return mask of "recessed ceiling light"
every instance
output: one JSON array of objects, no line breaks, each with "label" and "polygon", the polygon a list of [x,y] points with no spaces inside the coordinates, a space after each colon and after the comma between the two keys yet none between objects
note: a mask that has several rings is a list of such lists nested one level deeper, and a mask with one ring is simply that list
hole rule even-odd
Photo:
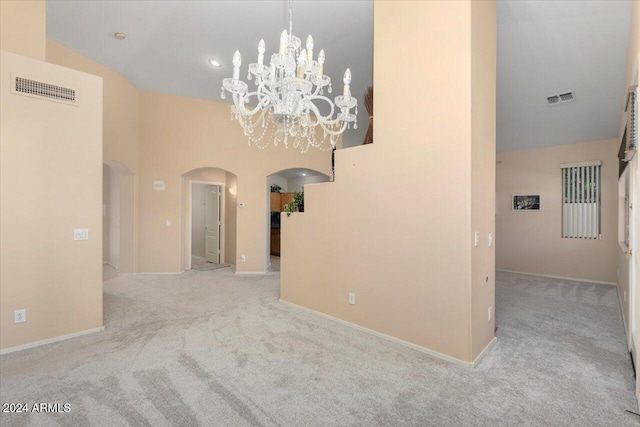
[{"label": "recessed ceiling light", "polygon": [[307,176],[307,174],[306,173],[302,173],[302,176]]},{"label": "recessed ceiling light", "polygon": [[124,40],[126,38],[126,34],[121,32],[118,32],[114,34],[115,38],[119,40]]},{"label": "recessed ceiling light", "polygon": [[209,61],[212,66],[215,67],[220,67],[221,65],[222,64],[218,61],[213,59],[210,59]]}]

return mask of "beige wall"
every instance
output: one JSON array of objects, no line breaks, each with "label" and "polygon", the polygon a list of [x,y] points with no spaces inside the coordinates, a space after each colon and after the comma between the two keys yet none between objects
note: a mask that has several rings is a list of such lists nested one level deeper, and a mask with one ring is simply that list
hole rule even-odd
[{"label": "beige wall", "polygon": [[[5,349],[37,341],[97,328],[102,326],[102,115],[102,82],[100,78],[2,51],[0,59],[0,245],[0,348]],[[11,73],[48,83],[76,89],[79,103],[75,106],[10,93]],[[74,241],[74,228],[89,228],[89,241]],[[27,309],[27,322],[14,325],[13,314],[16,309]]]},{"label": "beige wall", "polygon": [[[485,126],[479,123],[483,115],[471,117],[472,105],[495,111],[494,95],[491,90],[495,77],[495,2],[473,5],[469,1],[447,2],[376,1],[374,17],[374,83],[376,94],[375,144],[341,150],[336,153],[336,182],[305,186],[305,213],[282,219],[282,299],[409,342],[469,363],[494,337],[486,319],[477,320],[471,306],[492,301],[492,283],[482,292],[472,287],[472,222],[487,231],[493,229],[491,215],[478,219],[472,218],[472,208],[481,209],[480,199],[493,197],[494,189],[489,165],[491,154],[472,153],[472,145],[479,144],[479,150],[495,151],[493,112],[487,112]],[[476,265],[477,272],[492,270],[491,255],[485,255],[484,265]],[[472,168],[481,188],[472,203]],[[472,44],[472,20],[475,38],[478,31],[489,31]],[[356,305],[348,304],[349,292],[356,293]],[[490,85],[484,90],[476,88],[472,96],[472,85]],[[481,76],[471,81],[471,67]],[[472,331],[479,341],[472,346]]]},{"label": "beige wall", "polygon": [[[181,97],[151,92],[141,92],[140,127],[141,147],[139,190],[139,272],[181,272],[181,245],[183,230],[179,225],[181,221],[181,183],[182,175],[195,169],[209,167],[224,169],[237,176],[237,203],[244,203],[246,207],[237,209],[237,223],[236,260],[244,253],[247,262],[237,262],[237,271],[241,273],[266,272],[267,226],[267,193],[264,188],[269,174],[289,168],[307,168],[321,171],[328,174],[331,168],[330,153],[312,150],[304,154],[294,150],[271,146],[264,150],[249,146],[238,123],[229,120],[230,104]],[[152,186],[153,180],[163,180],[166,184],[166,191],[153,191]],[[171,221],[172,227],[165,226],[167,220]]]},{"label": "beige wall", "polygon": [[[489,247],[488,241],[490,233],[495,235],[495,202],[496,104],[496,45],[497,41],[496,8],[495,2],[479,1],[471,1],[471,127],[471,232],[479,232],[480,244],[471,251],[472,358],[475,359],[495,335],[495,253],[494,246]],[[492,319],[488,318],[488,307],[492,307]]]},{"label": "beige wall", "polygon": [[110,191],[110,169],[107,165],[103,165],[103,177],[102,184],[103,182],[102,195],[103,210],[102,231],[102,245],[103,263],[109,263],[110,229],[109,213]]},{"label": "beige wall", "polygon": [[6,51],[44,61],[45,57],[46,25],[46,6],[44,0],[35,1],[21,0],[2,0],[0,3],[0,49]]},{"label": "beige wall", "polygon": [[[574,144],[538,149],[498,153],[497,178],[496,246],[497,254],[496,263],[498,269],[614,283],[617,279],[617,189],[618,164],[617,157],[617,140],[602,141]],[[601,175],[601,240],[566,239],[561,237],[562,221],[562,196],[561,163],[602,160]],[[512,211],[512,194],[541,194],[541,211],[525,212]]]},{"label": "beige wall", "polygon": [[109,234],[108,239],[109,243],[108,252],[108,263],[119,270],[120,244],[121,235],[120,230],[120,208],[121,204],[120,195],[120,188],[119,175],[115,172],[109,172],[109,197],[107,213],[108,211],[108,230]]},{"label": "beige wall", "polygon": [[102,77],[104,90],[103,107],[103,160],[112,167],[112,172],[117,174],[120,192],[120,215],[119,273],[133,273],[137,271],[137,202],[137,176],[139,165],[139,91],[120,74],[65,47],[51,40],[46,41],[46,61]]},{"label": "beige wall", "polygon": [[[49,39],[47,46],[47,61],[104,77],[104,160],[121,162],[135,174],[135,205],[128,210],[136,215],[133,226],[137,240],[121,242],[121,246],[133,247],[136,241],[136,272],[180,272],[184,263],[184,229],[181,218],[183,202],[182,175],[197,168],[212,167],[224,169],[237,176],[237,200],[245,203],[247,207],[237,212],[237,229],[229,229],[227,235],[237,235],[236,249],[230,244],[226,246],[226,262],[234,263],[241,254],[245,254],[247,261],[238,265],[238,272],[264,272],[266,268],[266,195],[264,188],[267,175],[289,168],[307,168],[329,173],[331,166],[329,153],[312,150],[303,155],[292,149],[281,147],[262,150],[249,146],[238,123],[229,121],[230,104],[138,91],[121,75]],[[154,192],[152,186],[153,180],[164,180],[167,186],[166,192]],[[123,230],[128,219],[123,214],[120,221]],[[126,252],[121,248],[121,265]],[[167,228],[165,220],[170,220],[172,225]]]},{"label": "beige wall", "polygon": [[124,165],[134,174],[138,174],[139,162],[139,104],[140,92],[122,75],[52,40],[46,40],[46,61],[102,77],[104,84],[104,103],[103,107],[104,121],[103,135],[104,145],[103,157],[105,161],[116,161]]},{"label": "beige wall", "polygon": [[225,196],[226,200],[225,207],[225,263],[235,264],[237,258],[236,254],[237,222],[237,177],[233,174],[226,172],[226,191]]}]

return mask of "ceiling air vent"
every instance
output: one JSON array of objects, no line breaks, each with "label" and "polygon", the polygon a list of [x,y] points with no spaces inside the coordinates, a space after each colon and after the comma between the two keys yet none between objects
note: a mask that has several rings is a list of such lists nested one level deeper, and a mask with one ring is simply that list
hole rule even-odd
[{"label": "ceiling air vent", "polygon": [[60,102],[68,104],[76,104],[76,91],[73,89],[54,85],[21,77],[15,76],[12,92],[28,96],[47,99],[48,100]]},{"label": "ceiling air vent", "polygon": [[569,92],[561,94],[559,96],[562,102],[570,102],[574,100],[574,96],[573,92]]},{"label": "ceiling air vent", "polygon": [[575,97],[573,92],[567,92],[557,95],[555,95],[547,97],[547,101],[548,105],[556,105],[562,103],[566,103],[574,101]]},{"label": "ceiling air vent", "polygon": [[556,95],[548,97],[547,96],[547,101],[549,105],[551,105],[556,104],[560,102],[560,97]]}]

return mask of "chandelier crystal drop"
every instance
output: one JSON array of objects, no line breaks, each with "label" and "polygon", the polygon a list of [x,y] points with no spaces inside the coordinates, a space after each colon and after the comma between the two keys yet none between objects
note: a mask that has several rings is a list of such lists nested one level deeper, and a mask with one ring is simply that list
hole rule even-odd
[{"label": "chandelier crystal drop", "polygon": [[311,36],[307,36],[305,48],[301,49],[301,40],[292,34],[291,7],[290,8],[290,28],[281,33],[279,51],[271,56],[269,65],[264,64],[265,44],[264,40],[259,41],[257,62],[249,64],[247,80],[254,80],[255,89],[250,89],[250,85],[240,80],[241,55],[237,50],[233,56],[233,77],[223,79],[221,98],[226,99],[225,90],[231,93],[234,104],[231,108],[231,119],[237,120],[243,128],[249,144],[265,149],[270,139],[276,147],[281,140],[287,148],[289,144],[305,153],[311,147],[316,147],[322,150],[331,150],[335,145],[340,134],[352,126],[357,130],[357,99],[350,95],[351,72],[348,68],[345,72],[343,80],[344,84],[343,94],[335,97],[333,102],[323,94],[332,92],[330,76],[324,75],[325,51],[321,49],[316,59],[313,58],[314,41]]}]

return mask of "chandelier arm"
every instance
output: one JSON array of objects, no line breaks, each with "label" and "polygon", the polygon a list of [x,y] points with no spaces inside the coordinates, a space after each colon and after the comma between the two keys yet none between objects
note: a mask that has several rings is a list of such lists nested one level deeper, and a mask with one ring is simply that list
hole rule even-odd
[{"label": "chandelier arm", "polygon": [[343,133],[347,126],[347,122],[342,122],[342,124],[339,129],[334,131],[326,126],[325,123],[321,122],[320,121],[320,125],[325,133],[335,136],[341,135]]},{"label": "chandelier arm", "polygon": [[[241,95],[236,93],[232,93],[233,97],[234,103],[239,111],[243,116],[252,116],[259,112],[263,110],[263,107],[269,103],[264,103],[261,98],[269,98],[257,92],[251,92]],[[258,98],[258,103],[255,108],[246,108],[244,100],[252,96],[256,96]]]},{"label": "chandelier arm", "polygon": [[[316,117],[317,120],[315,126],[320,125],[325,133],[336,136],[342,134],[346,128],[347,122],[343,121],[338,118],[334,120],[320,120],[321,117],[325,117],[320,114],[317,108],[314,104],[311,104],[310,111],[312,111]],[[340,123],[342,123],[339,130],[335,131],[330,128],[330,126],[334,126]]]},{"label": "chandelier arm", "polygon": [[[335,107],[333,103],[330,99],[324,96],[313,96],[309,98],[310,103],[309,104],[314,107],[313,109],[315,116],[324,120],[330,120],[333,118],[335,111]],[[330,111],[327,115],[323,116],[319,111],[317,107],[313,101],[318,100],[326,102],[330,106]]]}]

